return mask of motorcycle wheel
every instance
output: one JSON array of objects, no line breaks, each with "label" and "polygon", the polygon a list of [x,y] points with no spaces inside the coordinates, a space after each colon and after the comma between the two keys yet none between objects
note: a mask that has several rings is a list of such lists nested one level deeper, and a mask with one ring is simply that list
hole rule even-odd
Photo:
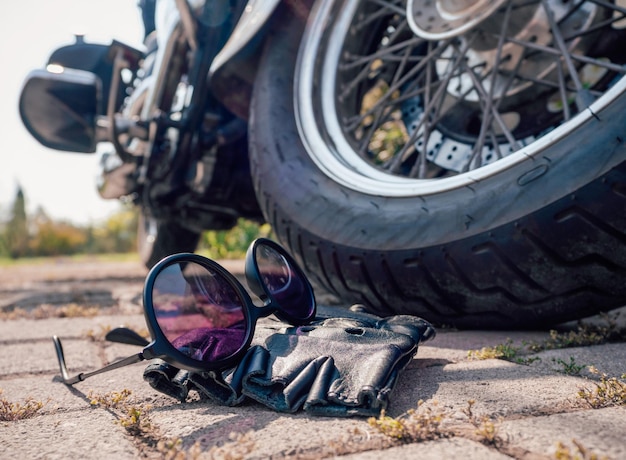
[{"label": "motorcycle wheel", "polygon": [[196,248],[200,237],[199,233],[185,228],[174,222],[158,220],[141,212],[138,219],[137,248],[142,262],[146,267],[150,269],[163,258],[171,254],[187,252],[193,252]]},{"label": "motorcycle wheel", "polygon": [[538,327],[590,315],[626,304],[626,96],[623,8],[608,3],[544,1],[540,2],[476,2],[477,8],[460,22],[446,22],[428,2],[414,9],[415,2],[345,1],[317,1],[310,16],[285,8],[268,40],[257,77],[251,109],[250,156],[258,199],[278,238],[299,257],[304,268],[344,301],[361,303],[380,315],[413,314],[438,324],[476,328]]}]

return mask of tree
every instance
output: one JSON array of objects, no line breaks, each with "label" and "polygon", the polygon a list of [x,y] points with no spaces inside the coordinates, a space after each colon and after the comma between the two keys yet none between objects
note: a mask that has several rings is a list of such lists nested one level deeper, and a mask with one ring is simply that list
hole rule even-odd
[{"label": "tree", "polygon": [[67,221],[52,219],[41,206],[31,215],[27,215],[26,211],[24,191],[19,187],[13,204],[0,211],[0,257],[10,257],[16,259],[21,257],[58,256],[77,254],[122,253],[136,250],[137,209],[129,206],[112,215],[104,222],[83,226]]},{"label": "tree", "polygon": [[89,235],[90,243],[89,247],[91,251],[101,253],[122,253],[134,251],[136,248],[136,233],[138,217],[137,209],[132,207],[124,207],[119,211],[110,216],[105,223],[95,228],[89,229]]},{"label": "tree", "polygon": [[37,212],[32,223],[33,231],[33,235],[30,240],[29,245],[31,254],[38,256],[54,256],[76,254],[84,250],[88,238],[86,233],[83,229],[68,222],[60,221],[54,221],[47,216],[44,210],[40,208]]},{"label": "tree", "polygon": [[18,187],[16,195],[12,208],[8,222],[7,222],[4,234],[4,240],[8,253],[11,258],[16,258],[23,257],[28,254],[29,242],[28,221],[26,211],[24,193],[20,185]]}]

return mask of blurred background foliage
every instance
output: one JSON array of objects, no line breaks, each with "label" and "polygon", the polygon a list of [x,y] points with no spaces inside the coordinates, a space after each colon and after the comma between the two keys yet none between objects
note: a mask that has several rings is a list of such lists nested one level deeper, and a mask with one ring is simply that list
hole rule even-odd
[{"label": "blurred background foliage", "polygon": [[244,257],[248,247],[253,240],[259,237],[265,237],[272,238],[271,226],[268,223],[262,224],[243,219],[239,219],[237,226],[229,230],[213,231],[205,231],[201,237],[197,252],[210,258],[215,259],[235,259]]},{"label": "blurred background foliage", "polygon": [[[78,225],[70,222],[53,220],[46,214],[44,209],[37,209],[33,215],[26,214],[25,192],[19,187],[13,203],[8,209],[0,209],[0,259],[11,260],[40,257],[68,256],[82,254],[136,254],[137,227],[139,211],[136,207],[129,205],[121,205],[121,209],[102,222],[86,225]],[[239,258],[243,257],[248,246],[254,239],[261,236],[272,238],[270,224],[260,224],[246,220],[240,219],[237,226],[229,230],[215,231],[205,231],[201,237],[197,252],[214,259]]]}]

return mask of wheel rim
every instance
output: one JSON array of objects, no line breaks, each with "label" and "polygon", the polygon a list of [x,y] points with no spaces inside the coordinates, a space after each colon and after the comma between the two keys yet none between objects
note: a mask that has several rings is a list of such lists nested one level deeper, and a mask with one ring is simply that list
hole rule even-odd
[{"label": "wheel rim", "polygon": [[399,196],[426,195],[473,184],[538,155],[600,112],[626,89],[626,52],[618,50],[625,37],[626,9],[620,2],[541,0],[531,2],[520,0],[486,0],[362,1],[355,0],[344,2],[319,1],[301,44],[295,82],[295,111],[299,132],[310,157],[327,176],[345,186],[370,195]]}]

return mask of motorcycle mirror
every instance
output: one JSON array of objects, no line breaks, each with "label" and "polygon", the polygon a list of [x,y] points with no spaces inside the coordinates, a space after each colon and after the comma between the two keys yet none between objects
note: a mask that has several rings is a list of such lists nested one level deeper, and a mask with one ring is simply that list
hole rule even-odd
[{"label": "motorcycle mirror", "polygon": [[87,153],[96,152],[96,120],[101,100],[101,84],[98,77],[90,72],[52,65],[45,69],[39,69],[31,72],[27,77],[21,92],[19,103],[20,116],[27,129],[42,145],[57,150]]}]

